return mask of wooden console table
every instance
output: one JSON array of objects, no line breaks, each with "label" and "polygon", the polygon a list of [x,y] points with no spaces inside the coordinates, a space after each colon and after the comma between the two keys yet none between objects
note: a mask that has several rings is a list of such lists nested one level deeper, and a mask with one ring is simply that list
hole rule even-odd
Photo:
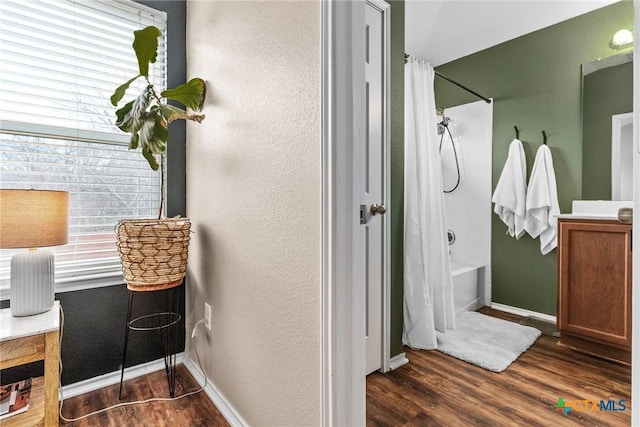
[{"label": "wooden console table", "polygon": [[4,427],[18,426],[22,427],[41,426],[59,426],[58,409],[59,351],[60,306],[57,300],[48,312],[36,315],[21,317],[13,317],[9,309],[0,309],[0,369],[5,369],[37,361],[44,360],[44,377],[33,378],[29,407],[26,412],[4,419],[0,423]]}]

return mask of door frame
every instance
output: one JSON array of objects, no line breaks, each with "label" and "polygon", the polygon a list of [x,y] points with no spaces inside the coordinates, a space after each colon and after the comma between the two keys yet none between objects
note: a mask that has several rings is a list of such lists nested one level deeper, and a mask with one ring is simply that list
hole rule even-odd
[{"label": "door frame", "polygon": [[[632,327],[631,370],[632,374],[631,383],[631,408],[640,408],[640,288],[640,251],[636,250],[633,253],[633,265],[632,318]],[[635,224],[640,224],[640,186],[637,181],[640,177],[640,74],[636,71],[633,75],[633,104],[634,108],[633,141],[634,146],[633,155],[633,174],[634,216],[633,220]],[[634,0],[634,41],[633,66],[635,70],[640,70],[640,0]],[[632,410],[631,417],[631,425],[640,425],[640,410]],[[634,247],[640,247],[640,233],[633,233],[632,239]]]}]

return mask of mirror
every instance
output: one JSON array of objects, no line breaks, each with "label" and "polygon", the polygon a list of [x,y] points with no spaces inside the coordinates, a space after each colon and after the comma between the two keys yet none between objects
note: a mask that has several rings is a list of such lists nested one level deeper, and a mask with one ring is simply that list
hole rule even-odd
[{"label": "mirror", "polygon": [[632,182],[633,164],[632,147],[633,75],[633,51],[627,52],[583,64],[582,69],[583,86],[582,99],[583,184],[583,199],[592,200],[632,200]]}]

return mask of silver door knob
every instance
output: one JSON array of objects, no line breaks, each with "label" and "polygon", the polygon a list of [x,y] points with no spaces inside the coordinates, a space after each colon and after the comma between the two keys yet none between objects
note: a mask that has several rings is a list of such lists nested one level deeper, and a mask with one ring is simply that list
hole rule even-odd
[{"label": "silver door knob", "polygon": [[386,209],[384,205],[374,204],[372,204],[370,208],[370,211],[372,215],[380,214],[381,215],[386,213]]}]

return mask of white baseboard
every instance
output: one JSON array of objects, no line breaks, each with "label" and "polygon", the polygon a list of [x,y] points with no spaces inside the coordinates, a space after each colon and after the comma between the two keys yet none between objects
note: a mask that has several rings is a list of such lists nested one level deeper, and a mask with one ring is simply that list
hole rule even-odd
[{"label": "white baseboard", "polygon": [[409,361],[406,357],[405,353],[403,352],[391,358],[389,366],[391,370],[394,370],[408,363],[409,363]]},{"label": "white baseboard", "polygon": [[[121,371],[116,371],[99,376],[64,386],[60,389],[59,396],[60,400],[66,399],[97,390],[120,382]],[[207,379],[207,384],[204,390],[209,398],[232,427],[244,427],[249,425],[246,422],[226,399],[219,390],[217,390],[211,381]],[[125,381],[154,372],[165,369],[164,359],[158,359],[153,361],[131,367],[125,369],[124,376]],[[176,354],[176,364],[182,363],[201,386],[205,384],[205,377],[195,362],[183,352]],[[403,353],[393,358],[391,362],[393,367],[394,360],[400,356],[405,357]],[[400,362],[394,369],[409,361],[405,359],[405,363]]]},{"label": "white baseboard", "polygon": [[556,324],[556,316],[540,313],[520,308],[502,304],[493,302],[491,304],[491,308],[501,311],[525,317],[531,316],[547,321],[551,323]]},{"label": "white baseboard", "polygon": [[477,298],[458,310],[456,310],[456,316],[458,316],[463,313],[469,311],[474,311],[480,308],[484,305],[481,298]]},{"label": "white baseboard", "polygon": [[189,356],[185,354],[183,362],[185,366],[197,382],[202,386],[204,386],[206,380],[205,392],[214,405],[232,427],[245,427],[249,425],[231,404],[227,400],[224,396],[205,375],[200,368]]},{"label": "white baseboard", "polygon": [[[82,394],[97,390],[120,382],[121,371],[116,371],[99,376],[64,386],[60,389],[59,396],[59,400],[67,399]],[[124,374],[125,381],[160,370],[165,370],[164,359],[158,359],[153,361],[138,365],[126,368]],[[183,363],[186,353],[182,352],[176,355],[176,364]]]}]

